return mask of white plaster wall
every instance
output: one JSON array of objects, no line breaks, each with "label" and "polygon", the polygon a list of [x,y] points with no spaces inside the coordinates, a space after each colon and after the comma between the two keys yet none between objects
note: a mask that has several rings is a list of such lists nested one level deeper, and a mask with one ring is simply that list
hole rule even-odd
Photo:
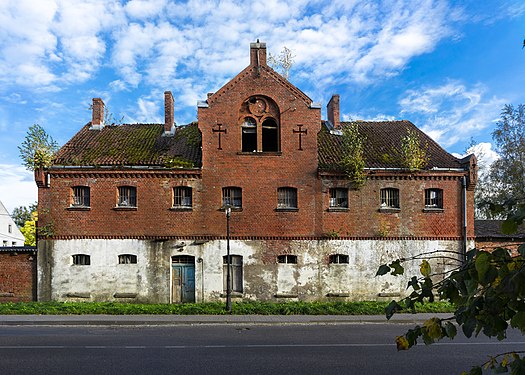
[{"label": "white plaster wall", "polygon": [[[3,246],[5,243],[5,246],[24,246],[25,239],[23,235],[1,202],[0,203],[0,246]],[[9,232],[9,227],[11,227],[11,232]]]},{"label": "white plaster wall", "polygon": [[[290,241],[289,247],[298,258],[298,264],[279,264],[267,256],[268,249],[264,241],[234,241],[230,243],[231,255],[243,256],[244,291],[242,299],[274,300],[277,294],[297,295],[300,300],[332,299],[326,295],[349,296],[342,299],[351,300],[374,300],[405,295],[408,280],[419,273],[419,261],[405,263],[405,275],[401,277],[387,276],[375,277],[379,265],[400,258],[408,258],[416,254],[435,251],[434,256],[439,256],[439,250],[459,251],[462,244],[458,241],[400,240],[364,240],[360,241],[342,240],[312,240]],[[218,240],[201,243],[185,240],[159,242],[142,240],[61,240],[52,242],[48,249],[47,260],[51,262],[50,295],[52,300],[116,300],[115,294],[135,294],[136,298],[119,298],[120,301],[136,301],[169,303],[171,298],[171,257],[177,255],[190,255],[195,257],[195,296],[197,302],[223,300],[223,257],[227,254],[226,241]],[[91,256],[91,266],[72,265],[73,254],[86,254]],[[329,254],[345,254],[349,256],[349,264],[327,264]],[[137,256],[137,264],[118,264],[118,254],[133,254]],[[43,277],[44,265],[39,263],[39,278]],[[438,266],[435,261],[430,261],[434,266]],[[451,266],[440,264],[440,268]]]}]

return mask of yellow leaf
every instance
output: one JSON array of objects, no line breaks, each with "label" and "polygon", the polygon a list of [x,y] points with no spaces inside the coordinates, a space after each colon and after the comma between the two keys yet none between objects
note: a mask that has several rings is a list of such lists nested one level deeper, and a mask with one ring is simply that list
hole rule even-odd
[{"label": "yellow leaf", "polygon": [[430,275],[431,271],[431,267],[428,261],[424,260],[423,260],[420,266],[420,270],[421,274],[425,277],[427,277]]},{"label": "yellow leaf", "polygon": [[442,337],[442,335],[441,322],[439,318],[434,317],[424,322],[424,328],[426,328],[428,336],[432,338],[433,339],[438,339]]},{"label": "yellow leaf", "polygon": [[397,349],[398,351],[403,350],[408,350],[409,346],[409,345],[408,341],[405,336],[397,336],[395,342],[396,340]]}]

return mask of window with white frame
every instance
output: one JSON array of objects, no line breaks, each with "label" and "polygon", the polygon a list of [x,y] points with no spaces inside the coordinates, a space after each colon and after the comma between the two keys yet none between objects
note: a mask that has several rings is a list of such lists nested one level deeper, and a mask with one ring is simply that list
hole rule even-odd
[{"label": "window with white frame", "polygon": [[85,254],[74,254],[73,256],[72,254],[72,259],[73,265],[90,265],[90,256]]},{"label": "window with white frame", "polygon": [[222,190],[222,206],[225,207],[238,208],[242,208],[242,189],[238,187],[224,187]]},{"label": "window with white frame", "polygon": [[75,186],[71,188],[72,198],[71,206],[74,207],[89,207],[90,205],[90,188],[86,186]]},{"label": "window with white frame", "polygon": [[282,187],[278,189],[278,196],[277,209],[298,209],[297,193],[297,189],[290,187]]},{"label": "window with white frame", "polygon": [[344,188],[331,188],[329,191],[330,196],[330,200],[329,207],[332,208],[348,208],[348,189]]},{"label": "window with white frame", "polygon": [[[230,288],[232,292],[239,293],[243,293],[243,257],[238,255],[230,255]],[[226,293],[227,287],[227,275],[228,265],[227,256],[223,256],[223,288]]]},{"label": "window with white frame", "polygon": [[399,189],[395,188],[384,188],[380,190],[380,192],[381,208],[392,209],[399,209],[400,207],[399,196]]},{"label": "window with white frame", "polygon": [[332,264],[348,264],[349,262],[349,256],[344,254],[333,254],[329,256],[329,263]]},{"label": "window with white frame", "polygon": [[277,256],[277,263],[286,264],[297,264],[297,257],[296,255],[286,254],[285,255],[281,255]]},{"label": "window with white frame", "polygon": [[432,209],[442,209],[443,207],[443,189],[432,188],[430,189],[426,189],[425,192],[425,208]]},{"label": "window with white frame", "polygon": [[192,187],[180,186],[179,187],[175,187],[173,190],[173,198],[174,196],[173,207],[176,208],[191,208],[192,206]]},{"label": "window with white frame", "polygon": [[137,206],[137,202],[136,187],[130,186],[120,186],[122,187],[118,187],[118,206],[121,207],[135,207]]}]

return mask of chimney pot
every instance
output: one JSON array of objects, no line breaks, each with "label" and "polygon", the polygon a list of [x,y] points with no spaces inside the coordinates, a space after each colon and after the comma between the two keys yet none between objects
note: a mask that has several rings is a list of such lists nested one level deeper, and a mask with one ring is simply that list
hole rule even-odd
[{"label": "chimney pot", "polygon": [[338,94],[334,94],[331,98],[327,105],[327,113],[328,121],[333,125],[335,129],[339,129],[340,127],[340,97]]}]

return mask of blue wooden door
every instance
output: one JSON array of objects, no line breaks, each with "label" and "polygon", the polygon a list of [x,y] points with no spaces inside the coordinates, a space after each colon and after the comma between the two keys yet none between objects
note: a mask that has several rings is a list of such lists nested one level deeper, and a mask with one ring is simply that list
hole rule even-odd
[{"label": "blue wooden door", "polygon": [[172,302],[176,303],[195,302],[195,264],[189,262],[189,257],[183,258],[173,257],[172,264]]}]

